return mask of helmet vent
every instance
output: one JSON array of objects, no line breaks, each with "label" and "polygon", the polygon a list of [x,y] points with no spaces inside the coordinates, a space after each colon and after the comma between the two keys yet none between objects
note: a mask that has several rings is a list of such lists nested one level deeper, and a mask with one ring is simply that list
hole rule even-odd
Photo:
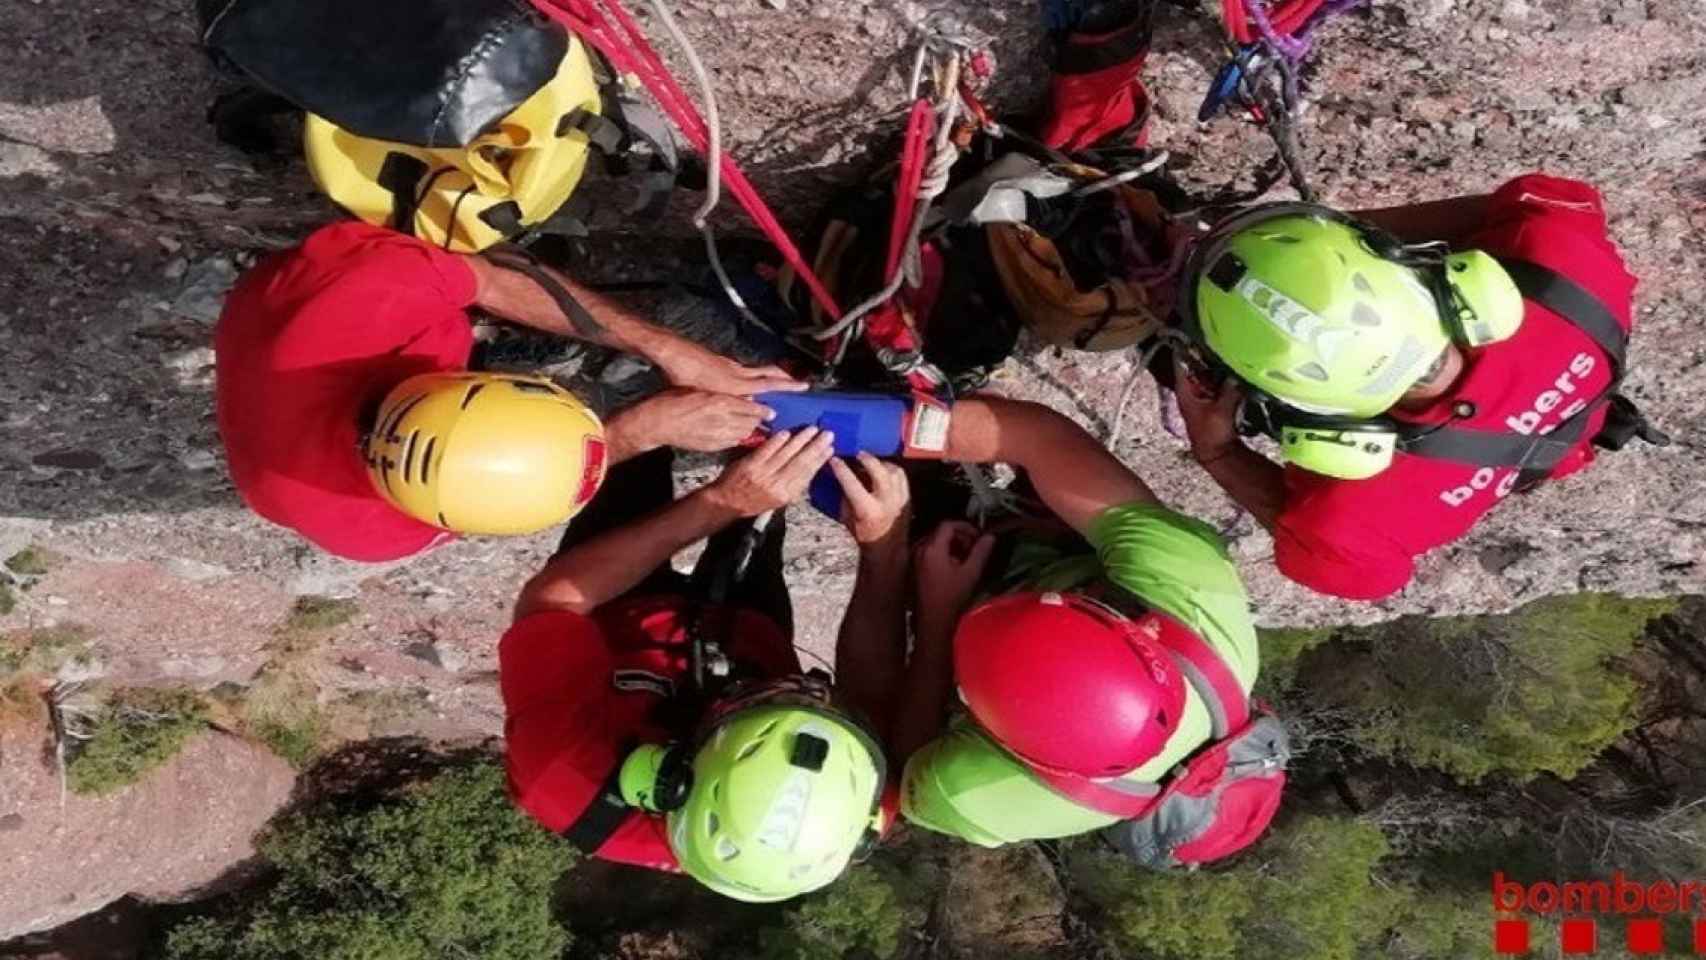
[{"label": "helmet vent", "polygon": [[1328,382],[1329,376],[1327,371],[1318,363],[1310,362],[1295,368],[1294,372],[1302,377],[1322,383]]},{"label": "helmet vent", "polygon": [[1300,238],[1290,234],[1280,233],[1271,233],[1263,235],[1263,239],[1280,244],[1294,245],[1302,242]]},{"label": "helmet vent", "polygon": [[527,393],[556,394],[556,390],[549,384],[523,379],[517,379],[510,382],[517,392]]},{"label": "helmet vent", "polygon": [[1369,328],[1377,328],[1383,325],[1383,319],[1375,308],[1364,302],[1358,301],[1351,312],[1351,321],[1356,325]]},{"label": "helmet vent", "polygon": [[[1366,296],[1375,297],[1376,295],[1372,285],[1363,273],[1357,271],[1352,278],[1352,283],[1356,290]],[[1341,259],[1344,259],[1341,253]]]},{"label": "helmet vent", "polygon": [[414,453],[420,433],[418,429],[409,434],[402,458],[404,467],[403,480],[405,484],[411,483],[415,465]]},{"label": "helmet vent", "polygon": [[394,436],[397,429],[403,420],[413,409],[427,398],[427,394],[422,393],[396,408],[387,424],[378,432],[383,436],[388,438]]},{"label": "helmet vent", "polygon": [[460,405],[460,409],[466,410],[476,396],[485,389],[486,383],[478,383],[469,387]]},{"label": "helmet vent", "polygon": [[429,483],[428,478],[432,460],[432,455],[436,444],[437,436],[430,438],[422,454],[420,466],[420,480],[423,485]]},{"label": "helmet vent", "polygon": [[732,861],[740,855],[740,849],[734,842],[725,837],[718,837],[715,850],[716,857],[725,862]]},{"label": "helmet vent", "polygon": [[743,761],[749,758],[756,753],[763,745],[762,737],[755,739],[744,745],[735,758],[736,762]]},{"label": "helmet vent", "polygon": [[1266,372],[1266,376],[1272,379],[1287,383],[1293,382],[1292,378],[1287,374],[1282,371],[1276,370],[1270,370]]}]

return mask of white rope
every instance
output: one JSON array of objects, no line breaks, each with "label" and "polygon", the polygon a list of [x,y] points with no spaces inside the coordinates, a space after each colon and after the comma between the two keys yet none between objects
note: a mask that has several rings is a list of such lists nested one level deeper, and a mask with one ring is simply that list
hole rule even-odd
[{"label": "white rope", "polygon": [[1149,367],[1155,356],[1162,348],[1169,346],[1177,347],[1184,342],[1183,334],[1170,330],[1163,330],[1157,333],[1155,341],[1140,354],[1136,366],[1121,392],[1113,421],[1103,445],[1112,451],[1121,437],[1126,410],[1140,380]]},{"label": "white rope", "polygon": [[[837,363],[859,331],[857,326],[864,318],[894,297],[909,278],[915,286],[921,282],[920,237],[931,205],[946,189],[951,168],[958,159],[958,149],[950,139],[962,104],[958,89],[962,55],[956,52],[949,56],[939,87],[945,99],[938,109],[938,124],[931,147],[932,152],[916,195],[918,200],[905,242],[901,267],[883,288],[849,310],[834,324],[810,334],[815,340],[823,341],[847,333],[837,359]],[[919,68],[932,40],[927,37],[922,44],[914,67]],[[919,79],[915,69],[914,90]]]},{"label": "white rope", "polygon": [[715,92],[708,73],[695,48],[677,23],[663,0],[648,0],[672,40],[683,52],[698,84],[703,102],[708,141],[706,153],[707,171],[707,187],[704,200],[693,215],[692,223],[702,233],[709,262],[716,277],[726,296],[746,320],[762,328],[764,325],[750,309],[736,289],[722,262],[709,216],[720,203],[722,154],[720,117]]},{"label": "white rope", "polygon": [[1071,191],[1069,195],[1073,197],[1082,197],[1105,191],[1140,178],[1163,167],[1171,157],[1167,150],[1157,151],[1154,156],[1139,167],[1093,181]]}]

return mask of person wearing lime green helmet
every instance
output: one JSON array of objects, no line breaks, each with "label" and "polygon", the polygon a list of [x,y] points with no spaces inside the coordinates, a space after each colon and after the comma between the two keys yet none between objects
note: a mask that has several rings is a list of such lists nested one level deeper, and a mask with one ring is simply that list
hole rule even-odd
[{"label": "person wearing lime green helmet", "polygon": [[[863,454],[854,465],[833,457],[833,434],[809,427],[776,432],[708,485],[675,500],[669,451],[656,451],[612,469],[603,495],[570,527],[558,554],[524,587],[499,650],[500,682],[506,710],[506,759],[513,798],[529,815],[591,856],[687,875],[729,898],[758,902],[784,900],[829,885],[894,819],[884,742],[898,678],[889,671],[905,610],[892,599],[904,590],[908,485],[900,468]],[[860,572],[838,642],[835,680],[803,672],[792,644],[792,611],[781,571],[785,512],[827,463],[842,487],[845,520],[859,546]],[[671,555],[709,537],[691,577],[670,568]]]},{"label": "person wearing lime green helmet", "polygon": [[[1488,194],[1349,215],[1307,204],[1273,204],[1234,214],[1200,240],[1186,265],[1179,305],[1190,347],[1178,352],[1177,394],[1194,456],[1223,489],[1272,534],[1279,571],[1318,592],[1370,601],[1394,593],[1411,581],[1419,557],[1459,538],[1506,496],[1576,471],[1594,459],[1596,446],[1617,450],[1632,437],[1666,443],[1621,393],[1636,282],[1610,239],[1603,202],[1594,188],[1577,181],[1531,173]],[[1241,437],[1257,432],[1274,439],[1283,467],[1247,446]]]}]

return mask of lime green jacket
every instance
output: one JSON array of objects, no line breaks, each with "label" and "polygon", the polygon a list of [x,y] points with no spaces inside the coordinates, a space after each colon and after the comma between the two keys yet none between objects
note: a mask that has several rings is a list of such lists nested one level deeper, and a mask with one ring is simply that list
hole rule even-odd
[{"label": "lime green jacket", "polygon": [[[1024,584],[1031,589],[1065,591],[1099,580],[1125,590],[1148,607],[1162,611],[1198,632],[1224,657],[1247,693],[1258,672],[1258,645],[1244,588],[1219,536],[1205,524],[1155,504],[1135,503],[1108,509],[1093,522],[1088,538],[1096,554],[1033,559]],[[1002,749],[962,710],[939,736],[910,757],[903,773],[901,810],[911,822],[986,847],[1027,840],[1070,836],[1111,825],[1117,818],[1082,806],[1054,792]],[[1152,784],[1211,737],[1211,722],[1203,701],[1187,684],[1187,705],[1178,729],[1157,756],[1125,778]]]}]

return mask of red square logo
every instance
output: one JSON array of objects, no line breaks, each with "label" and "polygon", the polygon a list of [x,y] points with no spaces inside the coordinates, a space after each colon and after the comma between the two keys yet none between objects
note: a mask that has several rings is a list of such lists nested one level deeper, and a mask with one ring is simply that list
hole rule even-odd
[{"label": "red square logo", "polygon": [[1597,949],[1597,924],[1595,919],[1569,919],[1562,922],[1560,928],[1560,942],[1562,953],[1570,955],[1582,955],[1594,953]]},{"label": "red square logo", "polygon": [[1654,919],[1629,920],[1626,929],[1626,944],[1630,953],[1640,955],[1658,955],[1664,953],[1664,933],[1661,921]]},{"label": "red square logo", "polygon": [[1529,923],[1525,920],[1496,920],[1495,924],[1494,937],[1494,952],[1503,955],[1514,955],[1527,953],[1529,949]]}]

